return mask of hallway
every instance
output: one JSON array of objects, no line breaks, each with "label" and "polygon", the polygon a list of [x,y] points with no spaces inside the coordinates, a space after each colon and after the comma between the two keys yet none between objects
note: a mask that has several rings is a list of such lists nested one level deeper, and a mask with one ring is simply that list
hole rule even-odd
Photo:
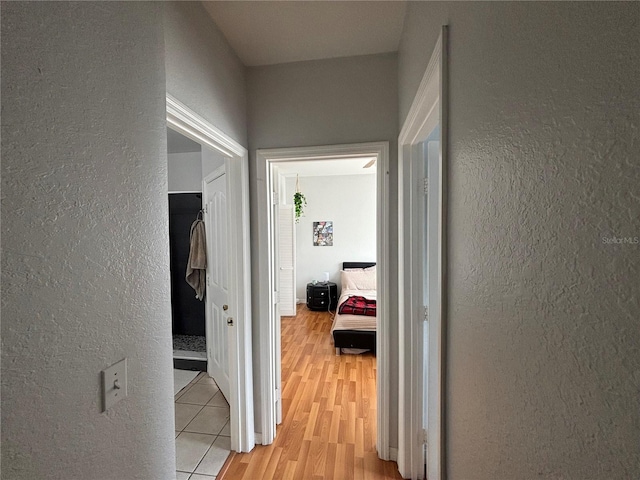
[{"label": "hallway", "polygon": [[358,479],[366,480],[400,479],[395,462],[386,462],[378,458],[375,445],[376,421],[376,360],[372,354],[336,356],[330,335],[332,315],[326,312],[312,312],[303,305],[298,305],[296,317],[282,317],[282,341],[283,423],[277,427],[277,435],[273,444],[266,446],[257,445],[251,453],[235,455],[219,480],[262,479],[333,479],[337,480]]}]

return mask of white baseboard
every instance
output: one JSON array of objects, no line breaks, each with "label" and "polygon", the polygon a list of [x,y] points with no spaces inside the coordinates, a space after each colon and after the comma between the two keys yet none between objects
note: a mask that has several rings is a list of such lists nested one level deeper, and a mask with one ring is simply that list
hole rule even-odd
[{"label": "white baseboard", "polygon": [[[262,434],[260,433],[254,432],[255,440],[255,444],[258,445],[262,445]],[[397,452],[396,453],[397,455]]]}]

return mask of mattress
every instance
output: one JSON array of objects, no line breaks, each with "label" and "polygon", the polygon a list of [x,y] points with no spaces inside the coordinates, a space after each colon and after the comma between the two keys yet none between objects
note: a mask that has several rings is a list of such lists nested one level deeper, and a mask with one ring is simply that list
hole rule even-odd
[{"label": "mattress", "polygon": [[[377,317],[367,316],[362,315],[342,314],[336,313],[331,330],[332,334],[334,330],[353,330],[376,331],[377,325]],[[351,296],[361,296],[366,298],[376,300],[376,290],[343,290],[338,303],[338,309],[335,311],[339,311],[339,307],[345,300]]]}]

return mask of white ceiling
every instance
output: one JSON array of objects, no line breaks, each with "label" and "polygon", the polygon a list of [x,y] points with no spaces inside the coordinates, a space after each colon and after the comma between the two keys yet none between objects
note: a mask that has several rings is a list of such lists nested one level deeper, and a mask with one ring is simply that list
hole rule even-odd
[{"label": "white ceiling", "polygon": [[204,1],[203,4],[242,61],[247,66],[266,65],[300,61],[373,54],[397,51],[403,27],[406,4],[405,0],[387,1],[237,1]]},{"label": "white ceiling", "polygon": [[296,161],[277,162],[278,172],[287,177],[299,175],[300,177],[321,176],[350,175],[355,175],[376,174],[375,164],[369,168],[362,168],[373,158],[354,158],[341,159]]}]

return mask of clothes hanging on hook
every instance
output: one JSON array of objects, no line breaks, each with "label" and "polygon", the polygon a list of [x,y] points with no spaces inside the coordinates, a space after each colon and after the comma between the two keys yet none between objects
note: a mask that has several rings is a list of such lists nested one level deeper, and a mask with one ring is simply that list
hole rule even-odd
[{"label": "clothes hanging on hook", "polygon": [[200,210],[195,221],[193,223],[190,230],[190,249],[185,278],[188,284],[195,290],[197,299],[202,301],[204,299],[206,282],[206,239],[204,222],[202,219],[204,210]]}]

